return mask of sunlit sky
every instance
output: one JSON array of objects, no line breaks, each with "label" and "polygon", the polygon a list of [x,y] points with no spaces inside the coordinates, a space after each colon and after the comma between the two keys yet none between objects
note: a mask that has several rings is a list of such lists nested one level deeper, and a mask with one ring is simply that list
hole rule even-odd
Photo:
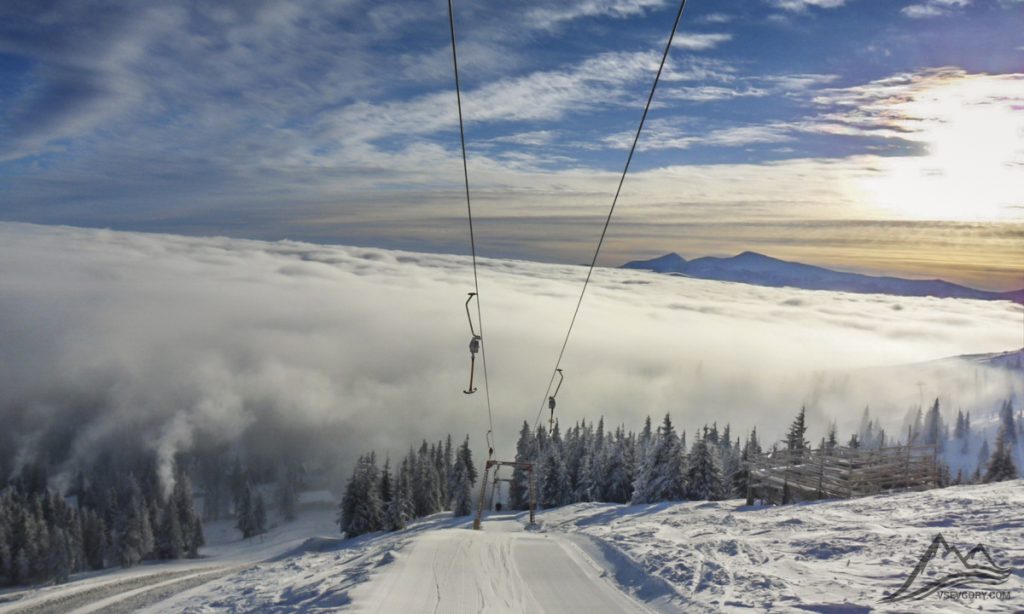
[{"label": "sunlit sky", "polygon": [[[453,253],[468,252],[446,8],[440,1],[339,2],[5,2],[0,5],[0,220],[268,239],[282,238]],[[1015,0],[690,0],[601,261],[610,265],[675,250],[688,257],[748,250],[862,272],[939,277],[992,289],[1024,288],[1024,1]],[[571,263],[589,260],[677,7],[661,0],[576,0],[502,3],[455,0],[479,251],[485,255]]]}]

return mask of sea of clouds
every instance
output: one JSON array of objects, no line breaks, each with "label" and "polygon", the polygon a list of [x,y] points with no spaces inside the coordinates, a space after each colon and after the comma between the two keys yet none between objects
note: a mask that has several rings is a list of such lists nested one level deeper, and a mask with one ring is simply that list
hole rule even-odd
[{"label": "sea of clouds", "polygon": [[[468,257],[301,243],[189,237],[0,223],[0,418],[6,431],[0,452],[19,463],[43,452],[56,464],[87,458],[127,433],[165,458],[197,441],[247,442],[287,455],[325,449],[344,464],[371,447],[397,455],[422,438],[469,434],[478,454],[484,453],[488,420],[484,392],[467,396],[469,331],[463,304],[474,283]],[[605,416],[606,425],[639,429],[645,416],[671,413],[679,427],[691,431],[707,422],[732,423],[734,436],[756,426],[764,441],[778,439],[800,406],[806,403],[813,442],[834,418],[844,439],[856,427],[866,404],[892,433],[900,430],[909,406],[939,397],[947,411],[991,407],[1009,394],[1024,397],[1021,373],[953,361],[917,370],[894,367],[952,356],[1019,349],[1024,341],[1024,307],[1011,303],[851,294],[769,288],[602,268],[596,271],[562,363],[566,376],[556,411],[563,424]],[[510,456],[523,419],[533,425],[586,272],[584,267],[482,259],[479,272],[497,455]]]}]

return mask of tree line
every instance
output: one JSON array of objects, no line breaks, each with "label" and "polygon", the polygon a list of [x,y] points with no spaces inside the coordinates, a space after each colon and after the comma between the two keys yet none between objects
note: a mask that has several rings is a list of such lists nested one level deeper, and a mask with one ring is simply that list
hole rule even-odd
[{"label": "tree line", "polygon": [[472,488],[478,477],[467,436],[462,444],[455,449],[450,433],[444,440],[429,445],[424,439],[418,450],[411,448],[392,472],[390,459],[385,459],[383,466],[379,466],[375,452],[364,454],[358,460],[346,485],[339,507],[337,522],[342,533],[349,537],[382,530],[396,531],[404,528],[411,520],[444,511],[452,511],[455,516],[464,516],[472,513]]},{"label": "tree line", "polygon": [[88,480],[80,473],[65,496],[48,489],[48,478],[39,465],[28,466],[0,492],[0,584],[4,586],[52,581],[62,583],[73,573],[116,566],[131,567],[144,560],[195,558],[204,541],[201,521],[196,511],[190,478],[179,466],[174,469],[174,486],[164,494],[154,461],[144,460],[127,467],[113,465],[105,457],[95,464]]},{"label": "tree line", "polygon": [[[745,496],[748,482],[747,464],[754,456],[780,448],[794,453],[812,449],[807,437],[806,408],[799,409],[782,440],[764,451],[755,428],[744,438],[733,436],[731,426],[705,425],[693,434],[689,444],[686,431],[678,432],[668,413],[655,429],[649,416],[639,434],[620,426],[608,432],[601,417],[596,424],[583,421],[567,429],[564,435],[557,421],[550,430],[541,426],[534,430],[524,421],[516,446],[515,461],[532,463],[538,504],[542,509],[589,501],[639,504],[669,501],[700,500],[712,501]],[[350,537],[378,530],[400,530],[412,519],[451,509],[456,516],[471,514],[473,506],[471,491],[477,476],[471,460],[468,438],[454,454],[450,435],[445,442],[422,443],[418,451],[411,449],[394,472],[388,459],[381,468],[373,451],[362,456],[351,474],[339,510],[339,529]],[[937,399],[926,411],[916,407],[909,418],[906,432],[894,437],[885,433],[866,407],[859,429],[844,443],[847,448],[878,448],[895,445],[935,445],[940,455],[940,484],[1004,481],[1018,477],[1012,450],[1024,436],[1024,421],[1016,417],[1011,401],[1006,401],[998,412],[999,427],[994,450],[990,452],[987,439],[982,439],[975,474],[950,476],[941,454],[951,446],[965,454],[972,439],[971,415],[959,410],[951,433]],[[530,477],[524,466],[515,467],[508,491],[508,504],[520,511],[530,506]],[[816,446],[827,451],[842,447],[834,421]]]}]

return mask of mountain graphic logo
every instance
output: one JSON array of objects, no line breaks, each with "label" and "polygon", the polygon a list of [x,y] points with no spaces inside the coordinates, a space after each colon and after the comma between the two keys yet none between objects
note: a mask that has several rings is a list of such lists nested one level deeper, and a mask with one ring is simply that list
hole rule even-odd
[{"label": "mountain graphic logo", "polygon": [[[937,534],[905,582],[894,592],[881,599],[881,603],[891,603],[910,600],[918,600],[928,596],[939,590],[968,586],[1004,584],[1013,570],[998,565],[994,562],[985,546],[980,543],[971,548],[965,556],[954,546],[950,546],[941,534]],[[944,559],[951,553],[956,557],[950,560],[955,569],[946,573],[936,573],[933,568],[936,558]]]}]

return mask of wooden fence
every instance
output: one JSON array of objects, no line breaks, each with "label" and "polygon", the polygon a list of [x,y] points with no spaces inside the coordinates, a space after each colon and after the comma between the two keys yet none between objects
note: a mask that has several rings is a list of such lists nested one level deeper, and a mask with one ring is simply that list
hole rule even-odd
[{"label": "wooden fence", "polygon": [[874,449],[858,449],[838,447],[831,450],[777,451],[766,453],[751,460],[747,465],[749,473],[747,501],[751,505],[756,498],[768,503],[785,503],[826,498],[853,498],[894,491],[930,489],[938,486],[939,472],[935,446],[904,446]]}]

